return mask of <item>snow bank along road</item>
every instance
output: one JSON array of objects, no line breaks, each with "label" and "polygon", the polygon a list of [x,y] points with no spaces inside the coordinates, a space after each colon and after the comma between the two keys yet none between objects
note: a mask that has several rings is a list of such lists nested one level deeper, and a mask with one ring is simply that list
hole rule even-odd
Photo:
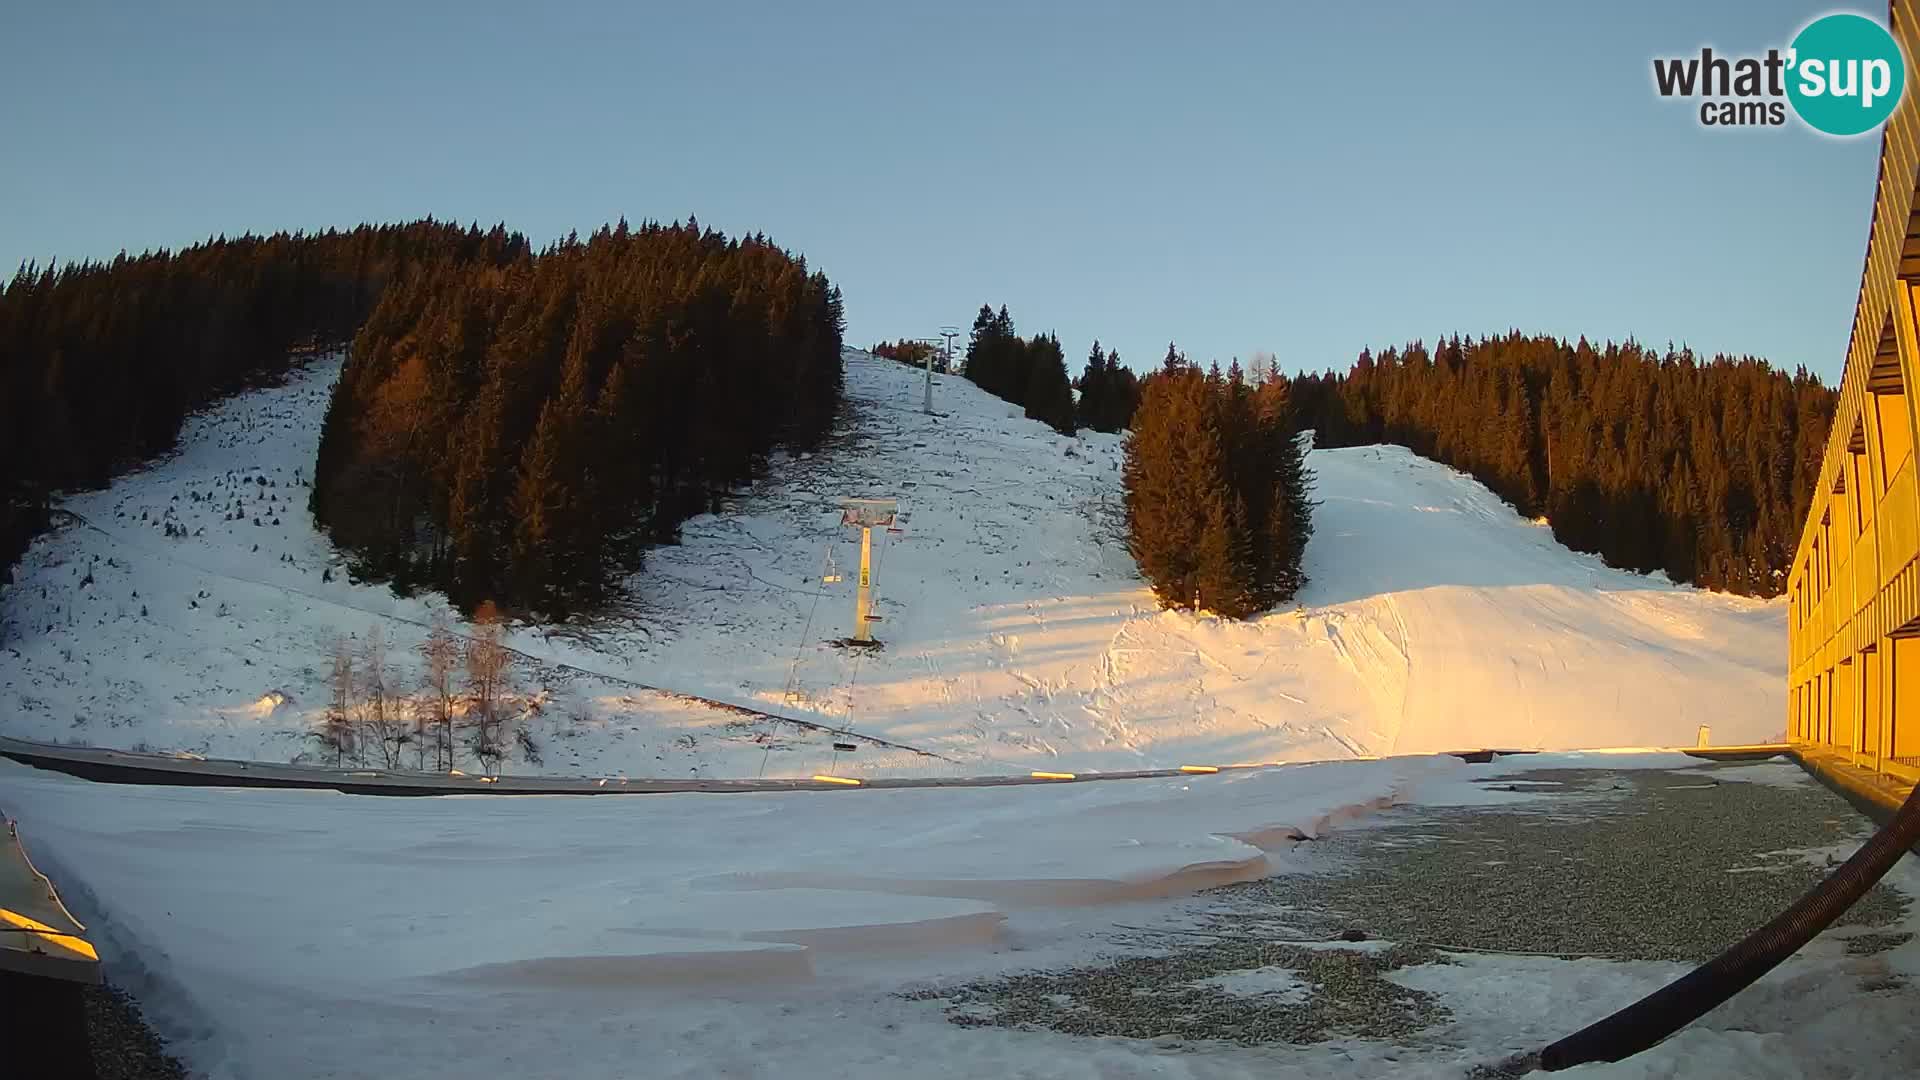
[{"label": "snow bank along road", "polygon": [[[1385,806],[1508,806],[1546,797],[1535,785],[1475,783],[1513,769],[1432,757],[1290,766],[1199,778],[1003,789],[875,790],[851,799],[800,793],[670,797],[371,799],[321,792],[95,785],[0,762],[0,810],[18,816],[39,860],[98,939],[111,978],[135,993],[188,1066],[211,1077],[558,1075],[577,1076],[1460,1076],[1463,1065],[1504,1056],[1511,1042],[1560,1034],[1677,975],[1676,964],[1485,956],[1454,967],[1424,963],[1386,980],[1435,994],[1458,1023],[1383,1039],[1345,1037],[1306,1048],[1078,1037],[1054,1031],[972,1027],[950,1021],[944,992],[1005,975],[1099,964],[1138,929],[1178,935],[1195,890],[1318,869],[1316,836],[1365,844],[1366,817]],[[1840,1017],[1867,983],[1920,968],[1906,945],[1851,972],[1783,969],[1755,1028],[1695,1033],[1599,1076],[1788,1075],[1778,1040],[1812,1005]],[[1678,754],[1529,757],[1524,767],[1689,769],[1701,764]],[[1219,985],[1283,1005],[1300,991],[1287,972],[1251,970]],[[1808,784],[1788,765],[1716,770],[1775,783]],[[1610,812],[1602,795],[1556,802],[1557,818]],[[1047,1014],[1071,1027],[1070,1001],[1051,1001]],[[1503,871],[1490,861],[1480,871],[1491,889]]]},{"label": "snow bank along road", "polygon": [[[1189,764],[1174,768],[1073,773],[1054,771],[974,776],[887,775],[864,780],[828,774],[791,778],[611,778],[449,774],[255,762],[28,742],[0,736],[0,757],[28,766],[102,783],[334,791],[347,794],[401,796],[479,795],[559,795],[709,793],[769,791],[1028,786],[1211,775],[1230,771],[1280,767],[1280,763]],[[1787,746],[1777,745],[1682,749],[1675,752],[1703,760],[1760,760],[1787,753]],[[1498,757],[1529,756],[1533,751],[1461,750],[1448,754],[1467,762],[1486,763]],[[1610,752],[1653,752],[1649,750],[1618,749]]]},{"label": "snow bank along road", "polygon": [[[1241,623],[1156,610],[1120,540],[1119,439],[1090,432],[1067,440],[957,378],[937,377],[938,417],[919,414],[920,374],[853,351],[846,358],[848,414],[833,444],[810,456],[775,462],[768,480],[737,494],[725,513],[688,522],[682,545],[655,550],[622,608],[586,624],[516,627],[518,705],[541,758],[509,760],[508,773],[677,778],[983,774],[1164,768],[1191,762],[1294,761],[1491,746],[1533,748],[1693,744],[1697,724],[1711,724],[1716,742],[1767,742],[1781,732],[1784,606],[1680,588],[1569,552],[1466,476],[1388,446],[1312,452],[1320,508],[1306,563],[1313,580],[1294,607]],[[418,682],[416,647],[441,600],[358,583],[304,511],[315,441],[338,361],[318,361],[278,387],[243,394],[188,422],[178,454],[64,505],[98,528],[70,527],[37,542],[0,603],[0,735],[278,762],[311,758],[334,637],[384,633],[395,686]],[[903,520],[877,543],[881,653],[847,652],[826,643],[847,632],[858,537],[839,526],[835,500],[846,495],[898,496]],[[836,756],[843,731],[887,741]]]}]

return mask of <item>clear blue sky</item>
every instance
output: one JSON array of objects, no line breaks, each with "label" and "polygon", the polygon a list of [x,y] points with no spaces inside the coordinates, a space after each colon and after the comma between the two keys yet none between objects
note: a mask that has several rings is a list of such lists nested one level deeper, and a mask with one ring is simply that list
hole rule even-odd
[{"label": "clear blue sky", "polygon": [[1687,105],[1655,98],[1650,57],[1783,45],[1825,2],[1469,3],[906,3],[457,4],[221,2],[107,5],[65,0],[22,6],[0,22],[0,264],[102,256],[229,233],[413,218],[505,221],[539,243],[616,218],[697,218],[728,231],[759,230],[804,253],[846,290],[851,341],[932,334],[941,323],[968,324],[981,302],[1008,303],[1022,332],[1057,330],[1075,367],[1094,336],[1148,367],[1174,338],[1197,360],[1273,350],[1287,367],[1345,365],[1362,345],[1514,328],[1754,353],[1834,377],[1843,359],[1870,213],[1878,138],[1830,141],[1800,128],[1707,132]]}]

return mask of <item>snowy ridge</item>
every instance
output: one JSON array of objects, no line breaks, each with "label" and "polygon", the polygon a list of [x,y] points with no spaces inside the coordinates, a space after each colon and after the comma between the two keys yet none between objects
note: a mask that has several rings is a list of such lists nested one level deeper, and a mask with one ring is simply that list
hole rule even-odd
[{"label": "snowy ridge", "polygon": [[[510,760],[508,771],[665,776],[968,774],[1041,768],[1088,770],[1403,754],[1477,746],[1535,748],[1692,744],[1701,723],[1722,743],[1770,740],[1783,726],[1784,604],[1716,595],[1614,570],[1563,548],[1468,477],[1390,446],[1312,452],[1320,508],[1306,566],[1313,581],[1294,607],[1243,623],[1157,611],[1123,547],[1119,511],[1120,438],[1089,432],[1067,440],[958,378],[936,376],[936,418],[919,414],[921,373],[852,351],[847,355],[848,420],[821,452],[782,462],[720,515],[690,520],[680,545],[654,551],[627,608],[584,625],[516,627],[521,705],[542,761]],[[0,732],[23,738],[275,760],[311,757],[332,638],[381,625],[401,689],[418,680],[413,650],[441,600],[348,581],[343,562],[305,514],[306,480],[337,361],[312,364],[282,386],[244,394],[189,422],[177,455],[64,505],[86,523],[42,538],[19,567],[0,629]],[[858,536],[838,525],[840,496],[898,497],[901,531],[876,535],[879,653],[834,648],[850,622]],[[878,745],[835,755],[834,735],[652,690],[656,687],[888,740],[938,757]]]}]

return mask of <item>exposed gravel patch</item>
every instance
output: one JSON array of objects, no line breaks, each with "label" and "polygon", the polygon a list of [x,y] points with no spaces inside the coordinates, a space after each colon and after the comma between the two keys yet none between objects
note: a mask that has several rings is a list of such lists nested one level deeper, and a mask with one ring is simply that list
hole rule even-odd
[{"label": "exposed gravel patch", "polygon": [[[1157,950],[1068,971],[1028,973],[904,995],[917,1000],[945,1000],[951,1022],[1159,1040],[1306,1044],[1353,1036],[1422,1043],[1422,1032],[1451,1018],[1437,998],[1383,977],[1402,966],[1447,962],[1445,949],[1690,962],[1706,960],[1780,912],[1830,872],[1832,862],[1806,853],[1863,839],[1871,826],[1818,784],[1751,783],[1717,778],[1724,765],[1671,773],[1540,769],[1491,780],[1489,787],[1543,794],[1544,798],[1503,806],[1403,808],[1384,815],[1374,827],[1344,832],[1304,848],[1320,873],[1290,874],[1208,891],[1186,927],[1144,931],[1122,942]],[[1908,901],[1892,889],[1876,886],[1835,927],[1885,927],[1904,917]],[[1263,968],[1290,969],[1305,990],[1284,995],[1230,992],[1218,977]],[[1912,936],[1904,933],[1857,933],[1847,938],[1847,950],[1863,956],[1900,946]],[[1369,947],[1340,947],[1342,939],[1380,939]]]},{"label": "exposed gravel patch", "polygon": [[85,988],[85,999],[89,1043],[98,1080],[182,1080],[188,1075],[183,1066],[166,1052],[162,1041],[146,1024],[136,1003],[122,991],[109,985]]},{"label": "exposed gravel patch", "polygon": [[[1207,920],[1219,929],[1321,939],[1352,927],[1387,940],[1489,950],[1676,961],[1705,961],[1790,905],[1830,871],[1801,852],[1862,839],[1871,828],[1856,812],[1816,783],[1781,785],[1715,780],[1716,767],[1684,773],[1556,770],[1525,773],[1523,780],[1560,782],[1545,798],[1503,807],[1409,808],[1388,814],[1380,827],[1343,833],[1313,847],[1331,863],[1328,873],[1284,875],[1212,891],[1227,908]],[[1892,889],[1877,885],[1836,926],[1880,927],[1903,917],[1907,901]]]},{"label": "exposed gravel patch", "polygon": [[[1241,939],[1184,948],[1161,955],[1124,958],[1109,965],[1019,975],[972,984],[957,991],[919,991],[905,996],[916,999],[946,998],[951,1021],[960,1025],[1047,1028],[1067,1034],[1198,1041],[1313,1043],[1344,1035],[1400,1039],[1448,1017],[1430,994],[1392,983],[1381,976],[1408,965],[1447,962],[1434,950],[1403,946],[1372,950],[1318,948]],[[1269,967],[1291,969],[1308,989],[1302,1001],[1276,995],[1241,995],[1205,983],[1220,975]]]},{"label": "exposed gravel patch", "polygon": [[1846,938],[1846,950],[1848,954],[1856,956],[1869,956],[1892,950],[1905,944],[1913,938],[1912,933],[1901,932],[1897,933],[1860,933]]}]

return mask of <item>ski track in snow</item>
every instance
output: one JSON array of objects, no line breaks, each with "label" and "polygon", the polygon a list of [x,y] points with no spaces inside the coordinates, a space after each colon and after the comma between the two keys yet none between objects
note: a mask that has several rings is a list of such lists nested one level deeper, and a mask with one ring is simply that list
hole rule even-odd
[{"label": "ski track in snow", "polygon": [[[846,417],[826,447],[774,463],[767,478],[735,494],[725,512],[687,521],[681,544],[654,550],[621,610],[579,625],[516,627],[508,643],[525,654],[517,685],[544,762],[510,761],[509,772],[685,776],[917,773],[944,776],[1058,767],[1084,771],[1201,762],[1292,761],[1493,746],[1519,748],[1691,744],[1701,722],[1723,743],[1772,740],[1783,729],[1785,605],[1714,594],[1616,570],[1564,548],[1466,476],[1391,446],[1316,451],[1309,456],[1320,504],[1306,568],[1312,582],[1294,604],[1247,623],[1157,610],[1111,524],[1120,499],[1121,438],[1089,432],[1067,440],[958,378],[936,376],[937,417],[918,412],[921,373],[849,350]],[[22,562],[0,608],[0,734],[279,761],[311,755],[333,637],[383,627],[398,685],[417,682],[415,647],[442,599],[348,581],[344,563],[304,511],[314,449],[338,361],[315,361],[278,387],[244,393],[188,421],[177,453],[63,505],[89,523],[41,537]],[[848,633],[859,536],[838,524],[840,496],[898,497],[900,531],[875,533],[878,653],[859,657],[827,643]],[[833,736],[647,691],[642,683],[852,730],[941,755],[875,747],[836,757]]]}]

